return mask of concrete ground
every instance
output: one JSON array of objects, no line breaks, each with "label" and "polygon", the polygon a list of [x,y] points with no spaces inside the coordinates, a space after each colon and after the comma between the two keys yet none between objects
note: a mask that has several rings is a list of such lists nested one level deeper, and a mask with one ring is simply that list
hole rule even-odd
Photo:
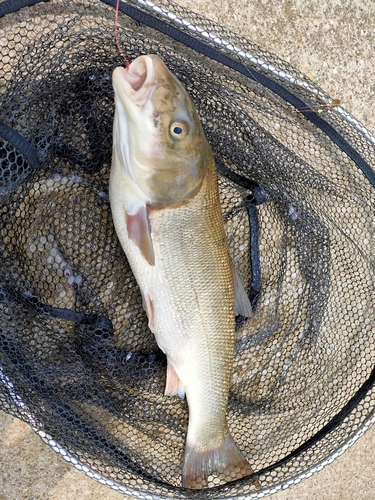
[{"label": "concrete ground", "polygon": [[[276,2],[240,0],[179,0],[183,4],[244,35],[252,41],[286,60],[309,76],[333,98],[340,99],[343,107],[351,113],[375,135],[375,14],[373,0],[280,0]],[[69,465],[50,449],[22,422],[0,411],[0,500],[115,500],[125,497],[84,476]],[[347,452],[324,470],[290,489],[269,497],[273,500],[375,500],[375,428],[372,428]]]}]

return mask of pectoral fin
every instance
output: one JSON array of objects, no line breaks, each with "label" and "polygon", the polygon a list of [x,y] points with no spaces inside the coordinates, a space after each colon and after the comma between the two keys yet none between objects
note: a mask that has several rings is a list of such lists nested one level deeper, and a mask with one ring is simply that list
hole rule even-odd
[{"label": "pectoral fin", "polygon": [[233,265],[234,281],[235,308],[235,310],[237,315],[240,315],[244,317],[251,317],[252,313],[252,307],[249,299],[237,271]]},{"label": "pectoral fin", "polygon": [[174,396],[178,394],[182,400],[185,396],[185,390],[172,364],[167,359],[167,368],[166,385],[164,395],[169,396]]},{"label": "pectoral fin", "polygon": [[127,227],[128,236],[137,246],[148,263],[151,265],[155,265],[155,259],[153,245],[150,230],[150,225],[147,213],[147,209],[145,205],[142,205],[135,214],[130,214],[126,211],[125,216]]}]

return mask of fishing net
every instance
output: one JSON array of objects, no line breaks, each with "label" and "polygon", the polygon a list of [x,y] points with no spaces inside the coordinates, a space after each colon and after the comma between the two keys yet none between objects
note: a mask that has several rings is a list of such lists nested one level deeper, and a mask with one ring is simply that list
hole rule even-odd
[{"label": "fishing net", "polygon": [[259,475],[260,490],[250,476],[237,481],[211,476],[207,488],[197,492],[181,488],[181,467],[188,417],[186,400],[163,397],[166,361],[148,328],[140,293],[114,231],[108,197],[114,107],[111,74],[114,67],[125,64],[114,43],[114,1],[57,1],[45,2],[0,2],[1,75],[0,172],[1,229],[0,248],[0,408],[28,422],[52,448],[83,472],[117,490],[141,498],[259,498],[310,475],[347,448],[372,422],[374,409],[375,309],[374,259],[375,231],[375,157],[371,134],[310,81],[279,59],[222,27],[168,1],[122,1],[119,17],[119,39],[129,61],[141,54],[157,53],[186,87],[196,107],[214,153],[219,174],[223,215],[232,257],[255,310],[251,320],[237,319],[235,362],[227,412],[229,428],[237,445]]}]

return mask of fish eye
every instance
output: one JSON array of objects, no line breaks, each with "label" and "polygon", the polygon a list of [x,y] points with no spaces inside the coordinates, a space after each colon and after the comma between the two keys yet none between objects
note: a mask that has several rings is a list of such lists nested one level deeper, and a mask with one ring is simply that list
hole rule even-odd
[{"label": "fish eye", "polygon": [[176,121],[171,124],[170,129],[170,133],[173,139],[182,139],[186,137],[188,133],[188,128],[186,123],[180,121]]}]

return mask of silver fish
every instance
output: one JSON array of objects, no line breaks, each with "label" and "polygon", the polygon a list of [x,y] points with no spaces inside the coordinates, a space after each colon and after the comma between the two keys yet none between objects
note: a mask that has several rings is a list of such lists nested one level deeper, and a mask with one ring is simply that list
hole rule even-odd
[{"label": "silver fish", "polygon": [[230,259],[220,206],[217,175],[212,155],[197,114],[184,87],[156,55],[147,55],[136,58],[127,69],[118,66],[113,73],[113,85],[115,93],[115,113],[113,133],[113,152],[110,182],[110,200],[115,229],[141,291],[150,328],[167,359],[166,395],[186,395],[189,408],[189,420],[182,474],[182,486],[199,489],[207,485],[207,476],[213,473],[233,479],[254,473],[232,439],[226,421],[226,411],[234,358],[235,310],[245,316],[251,316],[251,305]]}]

